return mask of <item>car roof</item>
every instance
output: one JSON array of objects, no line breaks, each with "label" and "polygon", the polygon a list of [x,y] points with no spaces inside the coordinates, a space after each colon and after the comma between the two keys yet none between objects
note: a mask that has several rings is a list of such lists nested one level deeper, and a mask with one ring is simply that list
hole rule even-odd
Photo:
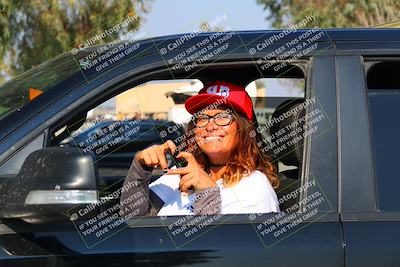
[{"label": "car roof", "polygon": [[[194,44],[202,40],[206,37],[215,34],[227,35],[232,33],[240,37],[239,40],[244,43],[250,43],[264,40],[274,36],[285,35],[283,37],[273,43],[284,43],[313,29],[316,31],[321,31],[326,33],[319,38],[314,42],[351,42],[358,41],[362,42],[375,41],[400,41],[400,28],[347,28],[323,29],[316,27],[312,28],[300,29],[294,30],[290,29],[271,30],[253,30],[239,31],[211,32],[196,32],[184,33],[147,38],[136,41],[143,44],[149,43],[154,47],[160,48],[163,44],[176,42],[178,41],[186,47]],[[100,44],[95,46],[89,47],[79,52],[89,53],[96,50],[101,47],[109,46],[109,44]],[[184,40],[181,42],[178,40]]]},{"label": "car roof", "polygon": [[[400,28],[352,28],[330,29],[321,29],[315,26],[314,30],[322,31],[327,34],[319,39],[318,42],[331,41],[337,42],[350,41],[400,41]],[[307,29],[299,29],[295,31],[290,29],[274,30],[265,30],[243,31],[232,31],[236,34],[240,35],[243,39],[243,41],[257,39],[261,36],[268,38],[274,35],[284,34],[292,39],[312,29],[309,28]],[[194,33],[182,33],[182,34],[162,36],[150,39],[153,42],[164,42],[168,40],[175,40],[186,36],[191,37]],[[208,35],[214,34],[216,32],[207,32],[205,33],[196,34],[192,39],[201,39]],[[278,42],[283,42],[288,39],[283,38]],[[223,33],[227,34],[230,33],[229,31]]]}]

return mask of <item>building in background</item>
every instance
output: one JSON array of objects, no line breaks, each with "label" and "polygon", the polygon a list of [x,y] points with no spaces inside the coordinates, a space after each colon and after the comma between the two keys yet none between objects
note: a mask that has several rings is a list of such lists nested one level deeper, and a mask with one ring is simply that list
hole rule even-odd
[{"label": "building in background", "polygon": [[[120,120],[126,118],[144,117],[162,120],[169,120],[181,124],[185,124],[190,120],[191,116],[185,109],[184,104],[187,98],[198,93],[203,87],[202,81],[197,80],[175,80],[171,81],[152,81],[136,87],[117,96],[115,101],[116,119]],[[257,88],[256,83],[252,81],[246,88],[246,90],[252,98],[264,96],[264,88],[262,87]]]},{"label": "building in background", "polygon": [[167,93],[186,86],[190,86],[192,80],[174,80],[172,81],[153,81],[140,85],[117,96],[115,101],[116,119],[120,120],[126,118],[139,117],[143,117],[162,120],[168,120],[168,113],[170,109],[176,105],[173,100]]},{"label": "building in background", "polygon": [[[151,81],[138,86],[122,93],[92,110],[88,114],[88,118],[92,119],[99,116],[107,120],[118,120],[144,118],[158,120],[167,120],[172,121],[178,124],[185,124],[190,120],[191,116],[186,110],[184,104],[187,98],[198,93],[203,87],[203,83],[196,79],[183,79],[181,80],[171,80]],[[304,96],[304,83],[295,82],[293,78],[289,81],[283,81],[289,79],[277,79],[263,78],[255,81],[246,86],[246,90],[252,99],[256,116],[259,123],[266,123],[278,104],[285,98],[291,97],[295,98]]]}]

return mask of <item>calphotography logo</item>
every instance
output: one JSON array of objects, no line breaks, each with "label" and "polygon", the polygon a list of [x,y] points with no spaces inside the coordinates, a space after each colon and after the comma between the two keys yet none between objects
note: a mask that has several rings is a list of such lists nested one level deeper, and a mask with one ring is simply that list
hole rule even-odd
[{"label": "calphotography logo", "polygon": [[220,96],[227,97],[229,96],[230,88],[226,86],[222,85],[213,85],[215,86],[211,86],[206,89],[207,93],[210,94],[218,95]]}]

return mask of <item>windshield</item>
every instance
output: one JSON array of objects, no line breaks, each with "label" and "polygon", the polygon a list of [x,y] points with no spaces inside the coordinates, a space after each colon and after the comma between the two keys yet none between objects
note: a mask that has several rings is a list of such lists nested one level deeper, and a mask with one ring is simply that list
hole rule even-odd
[{"label": "windshield", "polygon": [[67,78],[75,72],[79,71],[79,67],[70,52],[66,52],[46,62],[41,64],[5,83],[0,86],[0,120],[4,119],[7,116],[27,104],[31,102],[37,97],[58,83]]},{"label": "windshield", "polygon": [[[131,42],[111,43],[103,45],[92,46],[79,51],[75,54],[70,52],[66,52],[34,68],[1,85],[0,86],[0,120],[17,110],[26,105],[51,88],[79,71],[84,75],[86,80],[97,75],[99,73],[111,68],[116,65],[120,64],[124,57],[120,57],[121,54],[126,55],[134,55],[139,47],[139,43]],[[120,53],[122,48],[128,50],[121,53]],[[108,63],[112,60],[112,63]]]}]

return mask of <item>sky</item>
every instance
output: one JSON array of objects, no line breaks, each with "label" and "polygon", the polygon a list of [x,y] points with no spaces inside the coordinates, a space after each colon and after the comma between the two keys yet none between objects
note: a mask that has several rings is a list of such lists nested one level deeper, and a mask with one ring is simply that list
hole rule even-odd
[{"label": "sky", "polygon": [[270,24],[266,20],[267,12],[263,10],[262,6],[256,4],[256,0],[243,0],[239,1],[227,0],[204,0],[200,1],[190,0],[155,0],[151,3],[149,13],[145,15],[145,21],[142,25],[142,28],[149,37],[191,32],[198,29],[201,23],[215,20],[217,18],[226,15],[226,25],[233,30],[255,30],[268,29]]}]

